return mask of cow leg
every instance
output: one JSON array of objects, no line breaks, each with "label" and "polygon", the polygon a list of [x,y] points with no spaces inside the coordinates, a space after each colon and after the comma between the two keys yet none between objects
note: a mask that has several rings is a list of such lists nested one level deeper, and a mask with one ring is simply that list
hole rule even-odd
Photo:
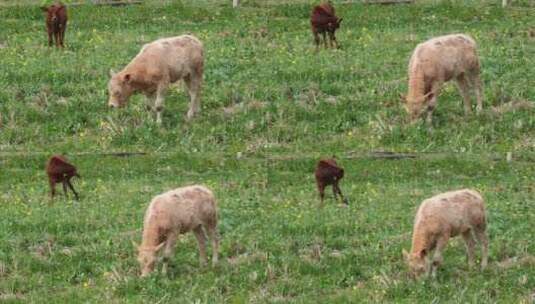
[{"label": "cow leg", "polygon": [[325,188],[325,185],[322,183],[318,183],[318,185],[317,185],[320,197],[320,207],[323,207],[324,205]]},{"label": "cow leg", "polygon": [[334,48],[336,48],[334,47],[339,48],[339,46],[335,36],[335,33],[333,32],[329,32],[329,37],[332,44],[333,49]]},{"label": "cow leg", "polygon": [[431,267],[431,273],[432,277],[436,277],[436,272],[439,266],[442,264],[443,260],[442,253],[447,244],[447,243],[449,239],[449,232],[445,232],[437,241],[436,248],[433,257]]},{"label": "cow leg", "polygon": [[187,113],[187,119],[189,120],[193,118],[200,110],[200,97],[202,82],[202,70],[200,73],[196,73],[192,75],[188,75],[188,76],[184,78],[185,83],[187,87],[190,98],[190,102],[189,109]]},{"label": "cow leg", "polygon": [[475,240],[470,229],[462,234],[466,247],[468,264],[470,269],[473,267],[474,263]]},{"label": "cow leg", "polygon": [[482,112],[483,108],[483,94],[482,89],[483,91],[481,80],[479,74],[477,74],[475,75],[474,76],[475,90],[477,102],[476,112],[479,114]]},{"label": "cow leg", "polygon": [[486,233],[485,228],[486,225],[481,225],[474,228],[475,235],[478,240],[481,247],[482,253],[481,264],[481,268],[484,269],[487,267],[488,261],[488,238]]},{"label": "cow leg", "polygon": [[61,43],[61,47],[64,47],[64,40],[66,28],[66,24],[62,26],[60,33]]},{"label": "cow leg", "polygon": [[478,69],[471,72],[468,78],[471,84],[475,91],[477,104],[476,111],[478,114],[482,112],[483,106],[483,101],[482,84],[481,82],[479,69]]},{"label": "cow leg", "polygon": [[62,182],[64,194],[67,199],[68,197],[67,188],[67,184],[66,180],[63,180]]},{"label": "cow leg", "polygon": [[460,93],[463,99],[465,115],[469,115],[471,112],[470,89],[469,83],[465,75],[461,73],[456,79],[456,83]]},{"label": "cow leg", "polygon": [[323,42],[324,40],[324,45],[326,49],[328,48],[326,36],[326,32],[322,32]]},{"label": "cow leg", "polygon": [[60,33],[58,28],[54,33],[56,47],[58,48],[61,46],[60,37]]},{"label": "cow leg", "polygon": [[171,232],[167,234],[165,243],[163,251],[163,259],[162,274],[167,274],[168,264],[173,254],[176,242],[178,237],[178,233],[174,232]]},{"label": "cow leg", "polygon": [[156,97],[155,94],[149,94],[145,95],[145,103],[147,111],[153,111],[154,106]]},{"label": "cow leg", "polygon": [[55,43],[56,47],[60,47],[60,34],[58,30],[56,30],[54,31],[54,35]]},{"label": "cow leg", "polygon": [[48,44],[50,48],[53,44],[53,32],[51,30],[47,30],[48,36]]},{"label": "cow leg", "polygon": [[320,38],[318,32],[315,30],[313,30],[314,41],[316,46],[316,51],[318,51],[320,46]]},{"label": "cow leg", "polygon": [[437,98],[439,94],[442,84],[441,82],[436,82],[431,88],[430,93],[428,93],[428,95],[426,105],[427,105],[426,109],[427,113],[426,122],[429,128],[430,127],[432,126],[432,116],[433,112],[436,107],[437,103]]},{"label": "cow leg", "polygon": [[428,101],[427,105],[426,114],[427,112],[426,121],[427,124],[430,128],[432,125],[432,115],[434,110],[436,106],[436,94],[431,94]]},{"label": "cow leg", "polygon": [[55,186],[56,182],[52,180],[49,181],[51,192],[50,194],[51,198],[52,199],[53,199],[56,193],[55,190]]},{"label": "cow leg", "polygon": [[334,32],[328,32],[329,40],[330,47],[333,48],[337,47],[337,44]]},{"label": "cow leg", "polygon": [[62,29],[59,29],[58,32],[58,46],[62,48],[65,46],[63,44]]},{"label": "cow leg", "polygon": [[336,191],[340,197],[343,203],[347,205],[348,205],[348,203],[346,199],[343,195],[339,186],[338,181],[333,185],[333,189],[336,189]]},{"label": "cow leg", "polygon": [[214,266],[218,263],[219,245],[219,237],[217,229],[217,222],[209,222],[211,223],[207,223],[206,228],[205,226],[208,235],[212,243],[212,265]]},{"label": "cow leg", "polygon": [[63,29],[62,30],[61,25],[58,30],[58,34],[59,46],[63,48],[64,47],[63,42],[63,37],[62,33]]},{"label": "cow leg", "polygon": [[204,231],[200,225],[192,231],[194,232],[194,233],[198,243],[200,256],[200,265],[203,266],[207,264],[206,247],[206,236]]},{"label": "cow leg", "polygon": [[337,202],[337,195],[338,193],[336,187],[336,180],[332,185],[332,189],[335,202],[336,200]]},{"label": "cow leg", "polygon": [[156,120],[157,124],[161,124],[162,122],[161,115],[163,110],[164,100],[164,96],[170,82],[166,81],[160,84],[157,89],[155,103],[156,116]]},{"label": "cow leg", "polygon": [[79,200],[79,198],[78,194],[75,190],[71,182],[69,181],[71,180],[67,180],[67,184],[73,193],[75,197],[75,200]]}]

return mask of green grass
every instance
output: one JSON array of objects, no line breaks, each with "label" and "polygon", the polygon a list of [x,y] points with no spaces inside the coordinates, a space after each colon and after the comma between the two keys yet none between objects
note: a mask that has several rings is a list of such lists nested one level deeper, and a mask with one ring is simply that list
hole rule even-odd
[{"label": "green grass", "polygon": [[[535,106],[535,11],[529,1],[519,1],[505,11],[495,2],[436,1],[397,6],[377,6],[336,3],[337,11],[345,19],[337,35],[343,49],[314,51],[308,20],[312,1],[246,1],[239,10],[231,10],[227,2],[207,0],[142,4],[116,8],[86,5],[71,8],[65,51],[48,48],[38,0],[0,8],[0,100],[0,302],[73,303],[84,302],[123,303],[274,303],[420,302],[529,303],[535,292],[535,265],[500,267],[497,262],[534,255],[535,145],[535,108],[495,111],[521,101]],[[157,126],[137,95],[124,110],[107,108],[108,69],[120,69],[138,52],[141,45],[155,38],[192,32],[206,44],[206,67],[201,116],[186,123],[187,95],[182,87],[167,95],[163,127]],[[401,256],[401,248],[409,248],[414,213],[420,201],[434,194],[463,187],[477,188],[487,198],[491,265],[486,271],[468,270],[462,242],[453,239],[445,253],[445,262],[436,281],[410,281]],[[195,238],[188,234],[179,241],[169,274],[140,279],[132,241],[140,242],[143,212],[153,195],[190,183],[204,183],[214,190],[219,200],[222,263],[216,267],[199,269]],[[398,96],[406,92],[406,67],[412,50],[418,42],[439,34],[466,32],[477,40],[483,68],[485,111],[481,116],[464,117],[459,94],[453,85],[447,85],[439,99],[432,134],[422,125],[409,125]],[[317,158],[336,154],[347,171],[341,186],[352,205],[342,209],[329,197],[326,207],[320,210],[312,173]],[[83,198],[78,202],[60,197],[51,205],[43,166],[50,153],[67,153],[83,177],[74,183]],[[370,151],[415,152],[415,159],[387,160],[370,157]],[[122,151],[147,153],[120,158],[107,154]],[[515,159],[508,164],[503,157],[511,150]]]}]

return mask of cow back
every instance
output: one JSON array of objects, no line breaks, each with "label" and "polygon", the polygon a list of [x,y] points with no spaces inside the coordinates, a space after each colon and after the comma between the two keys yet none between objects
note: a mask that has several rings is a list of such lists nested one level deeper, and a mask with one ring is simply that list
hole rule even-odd
[{"label": "cow back", "polygon": [[319,161],[315,172],[316,179],[320,179],[326,181],[332,181],[341,179],[344,175],[344,171],[343,168],[339,167],[334,159],[325,159]]},{"label": "cow back", "polygon": [[58,155],[53,155],[49,160],[46,167],[46,171],[49,176],[65,175],[72,176],[76,174],[76,169],[73,165],[69,163],[65,157]]},{"label": "cow back", "polygon": [[336,17],[334,7],[328,3],[324,3],[314,7],[311,16],[311,24],[315,27],[324,27],[328,25],[326,24],[332,23],[336,23],[338,18]]}]

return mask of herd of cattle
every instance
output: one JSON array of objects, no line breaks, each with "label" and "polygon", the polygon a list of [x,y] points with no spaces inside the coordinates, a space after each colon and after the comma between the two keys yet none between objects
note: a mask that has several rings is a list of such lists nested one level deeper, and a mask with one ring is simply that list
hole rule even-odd
[{"label": "herd of cattle", "polygon": [[[164,96],[170,84],[183,80],[190,96],[190,105],[186,118],[191,119],[200,109],[200,99],[204,69],[204,51],[202,42],[191,34],[175,37],[163,38],[144,45],[141,50],[124,69],[118,72],[109,71],[111,78],[108,85],[109,97],[108,105],[114,107],[124,107],[132,94],[140,93],[146,96],[148,107],[156,112],[156,121],[160,124],[164,101]],[[417,278],[424,273],[435,275],[437,267],[442,263],[442,252],[451,237],[461,235],[465,241],[469,266],[474,265],[474,248],[477,240],[482,247],[481,267],[486,267],[488,252],[485,210],[483,198],[476,190],[464,189],[444,193],[430,198],[422,202],[415,216],[411,253],[403,252],[411,273]],[[212,262],[217,264],[219,243],[217,228],[217,211],[216,200],[212,192],[204,186],[196,185],[172,190],[154,197],[146,210],[141,245],[137,246],[142,276],[148,275],[155,267],[158,252],[163,251],[163,272],[167,270],[167,263],[172,254],[178,235],[191,231],[195,234],[199,247],[201,264],[206,264],[206,232],[212,241]],[[479,76],[480,66],[475,40],[465,34],[452,34],[431,39],[416,46],[409,63],[409,85],[405,106],[413,123],[425,114],[427,123],[431,125],[431,118],[441,88],[446,81],[455,80],[463,99],[466,114],[471,113],[470,89],[475,88],[478,113],[482,108],[482,88]],[[329,2],[313,7],[311,15],[311,25],[316,48],[320,48],[320,33],[327,48],[326,34],[328,33],[331,47],[339,47],[334,33],[340,26],[342,19],[336,16],[334,7]],[[331,185],[336,200],[337,194],[345,205],[349,203],[342,193],[338,184],[344,175],[344,171],[333,158],[320,160],[317,165],[315,175],[322,207],[325,187]],[[49,159],[46,168],[51,190],[51,197],[55,196],[55,184],[62,183],[65,195],[69,187],[78,200],[78,195],[70,181],[73,176],[80,177],[75,167],[64,156],[54,155]],[[43,9],[47,12],[46,22],[50,46],[54,37],[57,47],[63,47],[67,20],[67,9],[61,3]]]}]

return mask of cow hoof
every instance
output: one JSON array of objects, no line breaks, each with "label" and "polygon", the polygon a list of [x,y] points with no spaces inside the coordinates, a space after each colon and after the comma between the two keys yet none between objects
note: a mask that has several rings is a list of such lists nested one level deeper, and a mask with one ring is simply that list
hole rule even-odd
[{"label": "cow hoof", "polygon": [[194,111],[190,111],[192,110],[188,111],[187,116],[186,115],[187,120],[192,120],[196,114],[196,112]]}]

